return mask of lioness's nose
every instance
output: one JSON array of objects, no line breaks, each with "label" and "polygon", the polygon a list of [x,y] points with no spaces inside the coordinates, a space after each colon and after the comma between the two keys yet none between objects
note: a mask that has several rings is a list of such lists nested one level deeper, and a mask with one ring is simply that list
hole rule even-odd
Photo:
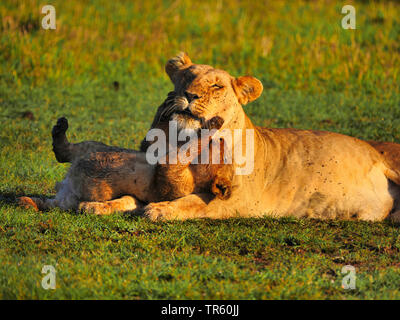
[{"label": "lioness's nose", "polygon": [[197,94],[191,93],[187,91],[185,91],[184,94],[189,103],[196,99],[199,99],[199,96]]}]

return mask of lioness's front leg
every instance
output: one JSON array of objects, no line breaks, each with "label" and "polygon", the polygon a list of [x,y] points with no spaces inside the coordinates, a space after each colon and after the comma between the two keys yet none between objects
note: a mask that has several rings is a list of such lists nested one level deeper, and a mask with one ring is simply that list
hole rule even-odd
[{"label": "lioness's front leg", "polygon": [[138,200],[134,197],[130,196],[123,196],[123,197],[116,199],[108,201],[100,202],[81,202],[79,205],[79,210],[88,213],[99,215],[107,215],[111,214],[115,212],[124,212],[133,211],[142,208],[143,204]]},{"label": "lioness's front leg", "polygon": [[151,203],[145,207],[144,215],[151,219],[152,221],[165,220],[184,220],[189,219],[200,218],[204,217],[205,210],[208,204],[214,196],[210,194],[192,194],[183,197],[172,201],[166,201],[154,203]]},{"label": "lioness's front leg", "polygon": [[203,193],[201,194],[191,194],[175,200],[155,203],[151,203],[144,208],[144,215],[153,221],[166,220],[181,220],[201,218],[222,219],[233,217],[238,215],[237,208],[240,208],[237,206],[238,198],[235,196],[227,201],[214,196],[213,194],[207,193]]}]

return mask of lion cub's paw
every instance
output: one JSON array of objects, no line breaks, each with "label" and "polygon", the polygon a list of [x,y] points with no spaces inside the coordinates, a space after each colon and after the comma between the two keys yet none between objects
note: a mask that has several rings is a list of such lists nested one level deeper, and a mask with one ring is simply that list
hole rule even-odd
[{"label": "lion cub's paw", "polygon": [[231,181],[223,177],[216,177],[213,182],[211,189],[212,193],[222,200],[226,200],[230,198],[232,193],[232,186]]},{"label": "lion cub's paw", "polygon": [[17,199],[17,201],[18,205],[23,208],[28,209],[32,209],[36,211],[39,211],[39,208],[35,201],[32,198],[24,196]]},{"label": "lion cub's paw", "polygon": [[165,201],[165,202],[152,203],[147,205],[144,209],[144,216],[145,216],[151,220],[154,221],[167,220],[170,216],[171,206],[169,201]]}]

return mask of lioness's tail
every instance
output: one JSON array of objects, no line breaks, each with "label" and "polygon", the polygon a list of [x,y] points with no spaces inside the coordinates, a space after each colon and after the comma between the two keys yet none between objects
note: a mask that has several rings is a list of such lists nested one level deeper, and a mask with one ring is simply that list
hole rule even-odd
[{"label": "lioness's tail", "polygon": [[395,183],[400,185],[400,144],[390,142],[386,142],[368,141],[369,144],[374,147],[377,151],[381,153],[385,160],[386,164],[389,169],[387,173],[387,177]]}]

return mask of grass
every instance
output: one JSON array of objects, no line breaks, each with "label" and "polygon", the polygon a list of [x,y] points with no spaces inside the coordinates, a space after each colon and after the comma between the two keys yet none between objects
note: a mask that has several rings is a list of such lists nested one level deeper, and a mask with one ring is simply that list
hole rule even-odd
[{"label": "grass", "polygon": [[[0,268],[0,299],[84,299],[88,298],[163,299],[400,299],[400,227],[386,222],[378,223],[264,218],[152,223],[143,218],[120,214],[107,217],[98,217],[55,210],[39,214],[17,208],[14,201],[18,195],[53,195],[54,184],[63,178],[68,166],[56,162],[51,150],[50,130],[58,117],[65,115],[70,121],[70,137],[72,141],[95,140],[135,149],[148,128],[157,107],[172,87],[163,70],[166,60],[180,50],[186,50],[194,61],[223,68],[235,76],[251,74],[262,80],[265,90],[260,98],[246,107],[247,113],[256,124],[273,127],[290,127],[336,131],[361,138],[400,142],[400,5],[394,1],[353,1],[357,14],[357,30],[344,30],[340,27],[342,2],[332,1],[273,1],[263,4],[259,1],[90,1],[5,1],[0,4]],[[57,30],[41,30],[41,6],[53,3],[57,12]],[[44,264],[53,264],[57,271],[57,290],[45,290],[40,286]],[[341,268],[348,264],[357,268],[356,290],[343,290]],[[119,82],[119,91],[113,84]]]}]

